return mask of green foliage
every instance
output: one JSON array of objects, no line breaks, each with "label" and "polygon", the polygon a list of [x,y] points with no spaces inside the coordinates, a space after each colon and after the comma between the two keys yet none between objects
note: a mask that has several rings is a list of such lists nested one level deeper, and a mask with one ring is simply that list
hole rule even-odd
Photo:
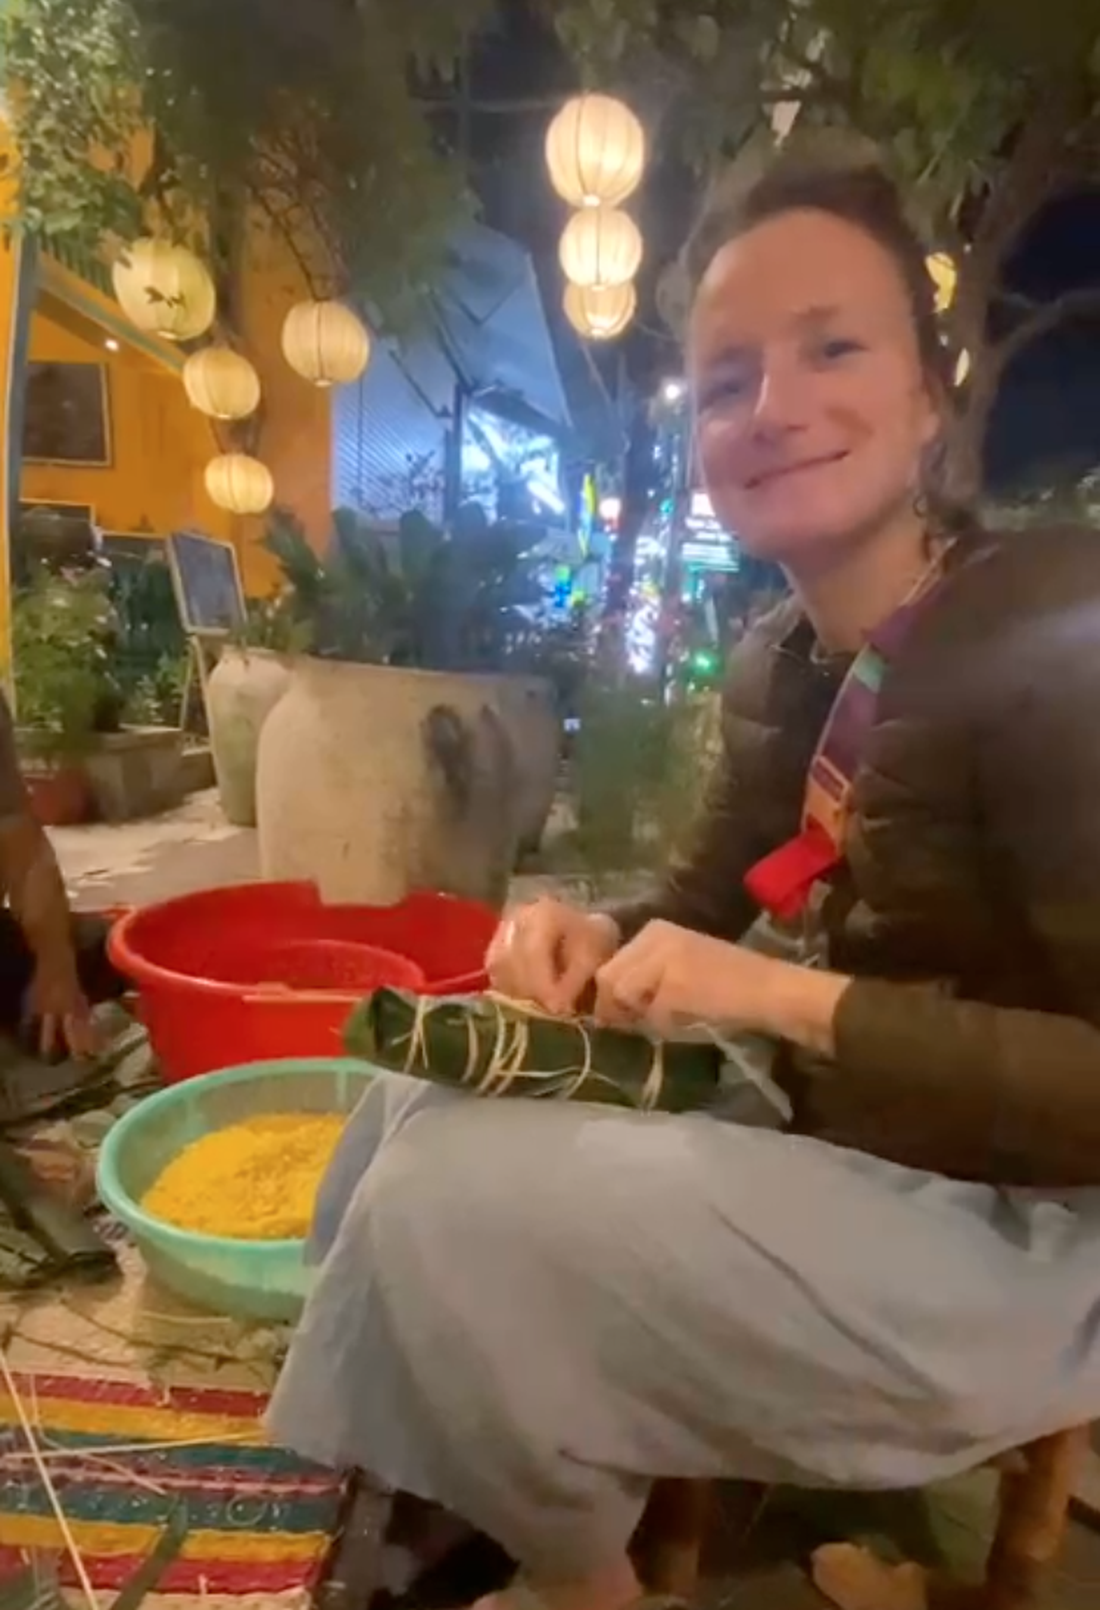
[{"label": "green foliage", "polygon": [[111,660],[116,623],[102,571],[74,576],[55,575],[43,568],[27,588],[16,596],[13,608],[13,652],[19,726],[28,731],[37,756],[61,759],[74,759],[91,747],[95,732],[117,728],[121,699]]},{"label": "green foliage", "polygon": [[311,640],[311,631],[308,625],[296,622],[291,613],[293,600],[285,592],[277,596],[260,599],[250,598],[246,600],[246,623],[244,630],[234,635],[235,645],[245,649],[260,649],[279,654],[295,654],[307,651]]},{"label": "green foliage", "polygon": [[286,585],[275,611],[308,651],[326,658],[444,670],[494,671],[504,668],[530,631],[524,611],[539,602],[543,592],[515,530],[503,522],[492,526],[475,505],[461,511],[454,533],[446,533],[417,511],[404,515],[393,533],[370,526],[351,510],[336,511],[329,551],[323,559],[311,548],[298,522],[284,511],[273,517],[264,543],[282,567]]},{"label": "green foliage", "polygon": [[[3,29],[4,75],[20,160],[19,214],[32,229],[92,252],[100,248],[105,232],[132,239],[148,203],[154,204],[162,226],[190,244],[210,220],[209,246],[223,268],[233,260],[246,202],[278,232],[299,258],[318,295],[356,289],[394,317],[402,315],[439,264],[447,233],[465,205],[462,175],[439,147],[414,90],[417,83],[452,70],[466,32],[483,18],[486,0],[200,0],[17,0]],[[155,129],[150,158],[140,173],[128,159],[138,129]]]},{"label": "green foliage", "polygon": [[188,669],[187,654],[164,656],[151,670],[140,676],[125,690],[124,719],[128,725],[152,727],[156,726],[179,727],[183,695]]},{"label": "green foliage", "polygon": [[584,868],[593,872],[665,865],[697,811],[701,787],[714,755],[717,739],[717,696],[683,697],[669,703],[657,684],[635,679],[623,682],[592,678],[583,695],[572,773],[577,825],[573,848]]},{"label": "green foliage", "polygon": [[780,100],[800,102],[804,123],[848,127],[882,143],[903,182],[921,185],[920,202],[936,222],[952,216],[963,191],[990,181],[1005,157],[1005,142],[1037,107],[1043,86],[1081,84],[1091,71],[1091,92],[1067,108],[1079,129],[1095,117],[1100,85],[1096,51],[1100,29],[1095,8],[1073,0],[1051,0],[1042,8],[1023,0],[697,0],[567,0],[551,12],[560,35],[594,78],[613,82],[660,83],[670,122],[703,162],[732,153]]},{"label": "green foliage", "polygon": [[144,559],[121,554],[111,558],[107,586],[116,628],[111,647],[111,666],[123,704],[124,719],[133,725],[179,725],[183,682],[188,661],[186,640],[180,622],[169,567],[160,552],[152,552]]},{"label": "green foliage", "polygon": [[997,529],[1012,530],[1041,529],[1057,525],[1077,525],[1094,527],[1100,535],[1100,467],[1082,478],[1060,475],[1056,470],[1037,478],[1035,484],[1019,492],[1016,497],[989,509],[990,524]]}]

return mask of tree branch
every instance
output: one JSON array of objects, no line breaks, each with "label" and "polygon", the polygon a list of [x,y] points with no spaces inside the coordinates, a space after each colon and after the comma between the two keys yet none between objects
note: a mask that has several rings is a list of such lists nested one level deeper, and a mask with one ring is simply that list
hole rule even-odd
[{"label": "tree branch", "polygon": [[271,226],[284,242],[300,271],[310,298],[314,300],[320,299],[318,286],[311,267],[297,240],[295,231],[276,210],[261,187],[252,189],[253,200],[267,218]]},{"label": "tree branch", "polygon": [[990,355],[1000,376],[1023,349],[1066,323],[1091,316],[1100,321],[1100,285],[1071,290],[1040,306],[990,349]]}]

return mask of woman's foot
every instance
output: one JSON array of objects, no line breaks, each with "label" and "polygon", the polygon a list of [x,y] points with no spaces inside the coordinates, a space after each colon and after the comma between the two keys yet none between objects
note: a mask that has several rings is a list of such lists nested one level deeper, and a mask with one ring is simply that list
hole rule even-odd
[{"label": "woman's foot", "polygon": [[813,1553],[811,1576],[816,1589],[839,1610],[929,1610],[927,1574],[922,1567],[912,1564],[889,1565],[866,1549],[846,1542],[822,1546]]}]

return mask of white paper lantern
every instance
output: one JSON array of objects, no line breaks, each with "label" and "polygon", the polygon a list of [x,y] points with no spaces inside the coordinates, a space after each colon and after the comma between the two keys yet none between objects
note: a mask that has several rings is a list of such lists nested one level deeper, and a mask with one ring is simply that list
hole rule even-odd
[{"label": "white paper lantern", "polygon": [[954,300],[957,284],[958,274],[956,265],[949,253],[940,252],[930,255],[926,260],[926,267],[935,287],[937,312],[944,313],[950,308]]},{"label": "white paper lantern", "polygon": [[260,401],[261,388],[257,372],[247,358],[227,347],[208,347],[187,358],[181,375],[186,393],[193,407],[207,416],[223,420],[243,419],[254,413]]},{"label": "white paper lantern", "polygon": [[632,218],[625,212],[606,206],[574,212],[562,236],[559,249],[560,262],[567,281],[586,289],[598,289],[625,285],[636,277],[643,255],[642,237]]},{"label": "white paper lantern", "polygon": [[582,287],[571,283],[567,284],[564,296],[564,310],[571,324],[584,338],[592,340],[611,340],[621,334],[630,324],[637,308],[637,293],[632,280],[622,285],[599,287]]},{"label": "white paper lantern", "polygon": [[552,184],[559,195],[573,207],[618,206],[634,192],[642,179],[646,158],[645,133],[636,115],[622,102],[606,95],[586,94],[569,101],[550,124],[545,141],[545,156]]},{"label": "white paper lantern", "polygon": [[297,373],[318,387],[352,383],[362,375],[369,362],[371,347],[368,331],[356,313],[337,300],[305,301],[290,310],[283,325],[282,346],[286,361]]},{"label": "white paper lantern", "polygon": [[205,265],[190,250],[163,240],[144,238],[129,245],[113,266],[112,277],[116,296],[127,317],[139,330],[174,342],[198,338],[212,326],[216,311],[216,294],[213,281]]},{"label": "white paper lantern", "polygon": [[204,477],[207,493],[215,505],[239,516],[265,513],[273,501],[274,487],[271,473],[263,463],[245,454],[231,453],[216,457],[207,464]]}]

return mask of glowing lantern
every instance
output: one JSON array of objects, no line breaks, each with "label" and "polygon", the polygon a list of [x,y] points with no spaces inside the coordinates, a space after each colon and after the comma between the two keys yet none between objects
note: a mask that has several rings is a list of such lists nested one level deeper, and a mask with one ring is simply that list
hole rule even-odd
[{"label": "glowing lantern", "polygon": [[116,296],[127,317],[139,330],[174,342],[196,339],[210,328],[217,310],[214,282],[204,264],[186,248],[153,238],[143,238],[129,245],[113,266],[112,277]]},{"label": "glowing lantern", "polygon": [[587,93],[569,101],[549,125],[545,145],[546,162],[554,189],[563,199],[576,208],[620,205],[639,186],[645,166],[646,152],[644,129],[635,114],[623,102],[605,95]]},{"label": "glowing lantern", "polygon": [[182,377],[186,393],[193,407],[204,414],[222,420],[244,419],[256,411],[260,398],[260,381],[255,369],[245,357],[226,347],[209,347],[191,355],[183,366]]},{"label": "glowing lantern", "polygon": [[611,208],[599,207],[575,212],[562,235],[559,250],[560,263],[567,280],[583,289],[602,289],[626,285],[636,277],[643,256],[643,241],[637,226],[627,213]]},{"label": "glowing lantern", "polygon": [[937,312],[946,312],[951,306],[954,300],[958,277],[956,265],[949,254],[940,252],[930,255],[926,260],[926,266],[935,287]]},{"label": "glowing lantern", "polygon": [[362,375],[369,362],[371,347],[368,331],[357,315],[342,303],[332,300],[302,302],[290,310],[284,323],[282,335],[282,348],[287,361],[296,372],[318,387],[352,383]]},{"label": "glowing lantern", "polygon": [[261,514],[271,506],[274,493],[273,479],[267,467],[258,460],[240,453],[231,453],[216,457],[209,462],[205,471],[205,487],[214,505],[239,515]]},{"label": "glowing lantern", "polygon": [[969,352],[964,349],[959,353],[954,376],[955,384],[960,387],[965,384],[971,369],[971,358]]},{"label": "glowing lantern", "polygon": [[637,294],[632,280],[621,285],[598,287],[584,287],[571,283],[567,285],[564,296],[564,310],[571,324],[582,336],[592,340],[611,340],[621,334],[631,322],[637,307]]}]

